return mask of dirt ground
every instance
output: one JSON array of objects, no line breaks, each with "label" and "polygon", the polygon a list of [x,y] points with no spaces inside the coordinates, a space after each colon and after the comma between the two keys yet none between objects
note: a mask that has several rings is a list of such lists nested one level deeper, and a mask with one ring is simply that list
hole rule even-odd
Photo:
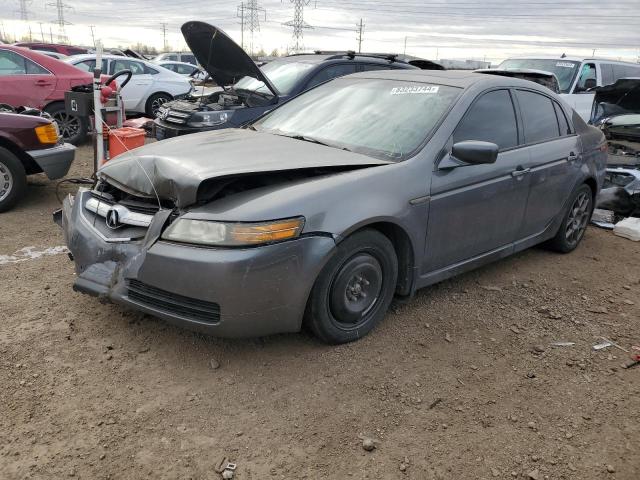
[{"label": "dirt ground", "polygon": [[[640,367],[621,369],[629,354],[614,347],[595,352],[591,347],[606,337],[628,350],[640,343],[640,245],[592,227],[577,252],[566,256],[535,249],[422,291],[407,304],[396,306],[379,327],[360,342],[337,347],[325,346],[306,333],[233,341],[205,337],[72,291],[73,267],[67,256],[52,248],[64,245],[50,214],[57,206],[54,183],[34,176],[23,205],[0,217],[0,479],[217,479],[216,466],[226,457],[237,464],[236,479],[383,479],[640,479]],[[89,147],[80,148],[71,176],[86,175],[90,170]],[[362,438],[373,437],[376,448],[369,453],[362,448]],[[576,342],[570,346],[552,346],[553,342]]]}]

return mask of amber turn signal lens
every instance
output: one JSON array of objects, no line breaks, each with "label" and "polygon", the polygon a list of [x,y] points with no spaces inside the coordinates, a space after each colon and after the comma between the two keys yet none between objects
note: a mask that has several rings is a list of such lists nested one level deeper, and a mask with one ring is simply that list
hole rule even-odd
[{"label": "amber turn signal lens", "polygon": [[278,222],[278,221],[266,224],[235,224],[229,233],[232,240],[239,244],[258,244],[285,240],[298,237],[304,225],[304,219],[298,218],[296,219],[290,219]]},{"label": "amber turn signal lens", "polygon": [[47,144],[56,144],[58,141],[58,132],[53,122],[45,125],[39,126],[35,128],[35,131],[40,143]]}]

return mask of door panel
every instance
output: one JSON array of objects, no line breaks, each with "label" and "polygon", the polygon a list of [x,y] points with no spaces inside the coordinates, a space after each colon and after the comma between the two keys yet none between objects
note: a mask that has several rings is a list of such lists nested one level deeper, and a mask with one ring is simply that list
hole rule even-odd
[{"label": "door panel", "polygon": [[520,148],[500,153],[496,164],[486,165],[472,165],[434,172],[432,183],[432,192],[428,224],[427,245],[423,272],[432,272],[508,245],[514,242],[520,229],[527,199],[529,181],[527,173],[513,177],[513,173],[528,161],[528,153]]},{"label": "door panel", "polygon": [[7,103],[15,107],[22,106],[29,106],[41,109],[55,90],[57,81],[54,75],[25,57],[9,50],[0,50],[0,102]]},{"label": "door panel", "polygon": [[112,74],[127,69],[131,70],[133,74],[131,79],[127,85],[121,90],[125,110],[135,111],[144,109],[144,100],[146,102],[147,94],[153,82],[152,76],[145,72],[145,66],[140,62],[124,59],[111,60],[111,70]]}]

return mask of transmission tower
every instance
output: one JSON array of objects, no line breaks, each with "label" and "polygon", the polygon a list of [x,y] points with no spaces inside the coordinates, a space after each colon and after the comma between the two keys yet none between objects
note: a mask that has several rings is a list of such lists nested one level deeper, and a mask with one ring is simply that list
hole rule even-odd
[{"label": "transmission tower", "polygon": [[63,0],[56,0],[56,3],[49,3],[45,5],[56,7],[57,13],[58,37],[59,43],[68,43],[68,38],[66,32],[65,26],[72,24],[65,20],[64,16],[66,10],[72,9],[72,7],[64,3]]},{"label": "transmission tower", "polygon": [[245,30],[248,30],[249,34],[249,52],[252,56],[254,52],[254,33],[259,32],[261,18],[266,22],[266,10],[258,5],[258,0],[247,0],[246,2],[242,2],[238,7],[237,15],[241,20],[241,38],[242,48],[245,49]]},{"label": "transmission tower", "polygon": [[167,33],[167,23],[161,23],[163,38],[163,45],[165,53],[167,50],[168,52]]},{"label": "transmission tower", "polygon": [[310,3],[310,0],[290,0],[294,5],[294,19],[283,24],[285,25],[293,27],[293,44],[291,48],[295,52],[299,52],[304,49],[303,40],[303,29],[314,28],[306,23],[303,17],[304,7]]},{"label": "transmission tower", "polygon": [[20,20],[24,21],[28,21],[29,20],[29,16],[31,12],[28,10],[28,6],[31,2],[31,0],[19,0],[19,4],[20,6],[19,10]]}]

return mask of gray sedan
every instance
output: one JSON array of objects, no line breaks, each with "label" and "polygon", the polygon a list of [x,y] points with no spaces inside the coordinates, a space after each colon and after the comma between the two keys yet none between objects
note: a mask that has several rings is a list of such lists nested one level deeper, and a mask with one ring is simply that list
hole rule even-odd
[{"label": "gray sedan", "polygon": [[109,162],[100,170],[95,186],[67,199],[57,216],[78,271],[73,288],[158,316],[171,322],[220,336],[252,336],[298,331],[304,323],[321,339],[332,344],[353,341],[367,334],[384,316],[394,296],[411,297],[416,290],[543,242],[562,253],[574,250],[582,239],[605,174],[606,146],[602,132],[585,124],[554,92],[532,82],[480,73],[419,71],[366,72],[330,81],[284,104],[244,129],[205,132],[147,145]]}]

